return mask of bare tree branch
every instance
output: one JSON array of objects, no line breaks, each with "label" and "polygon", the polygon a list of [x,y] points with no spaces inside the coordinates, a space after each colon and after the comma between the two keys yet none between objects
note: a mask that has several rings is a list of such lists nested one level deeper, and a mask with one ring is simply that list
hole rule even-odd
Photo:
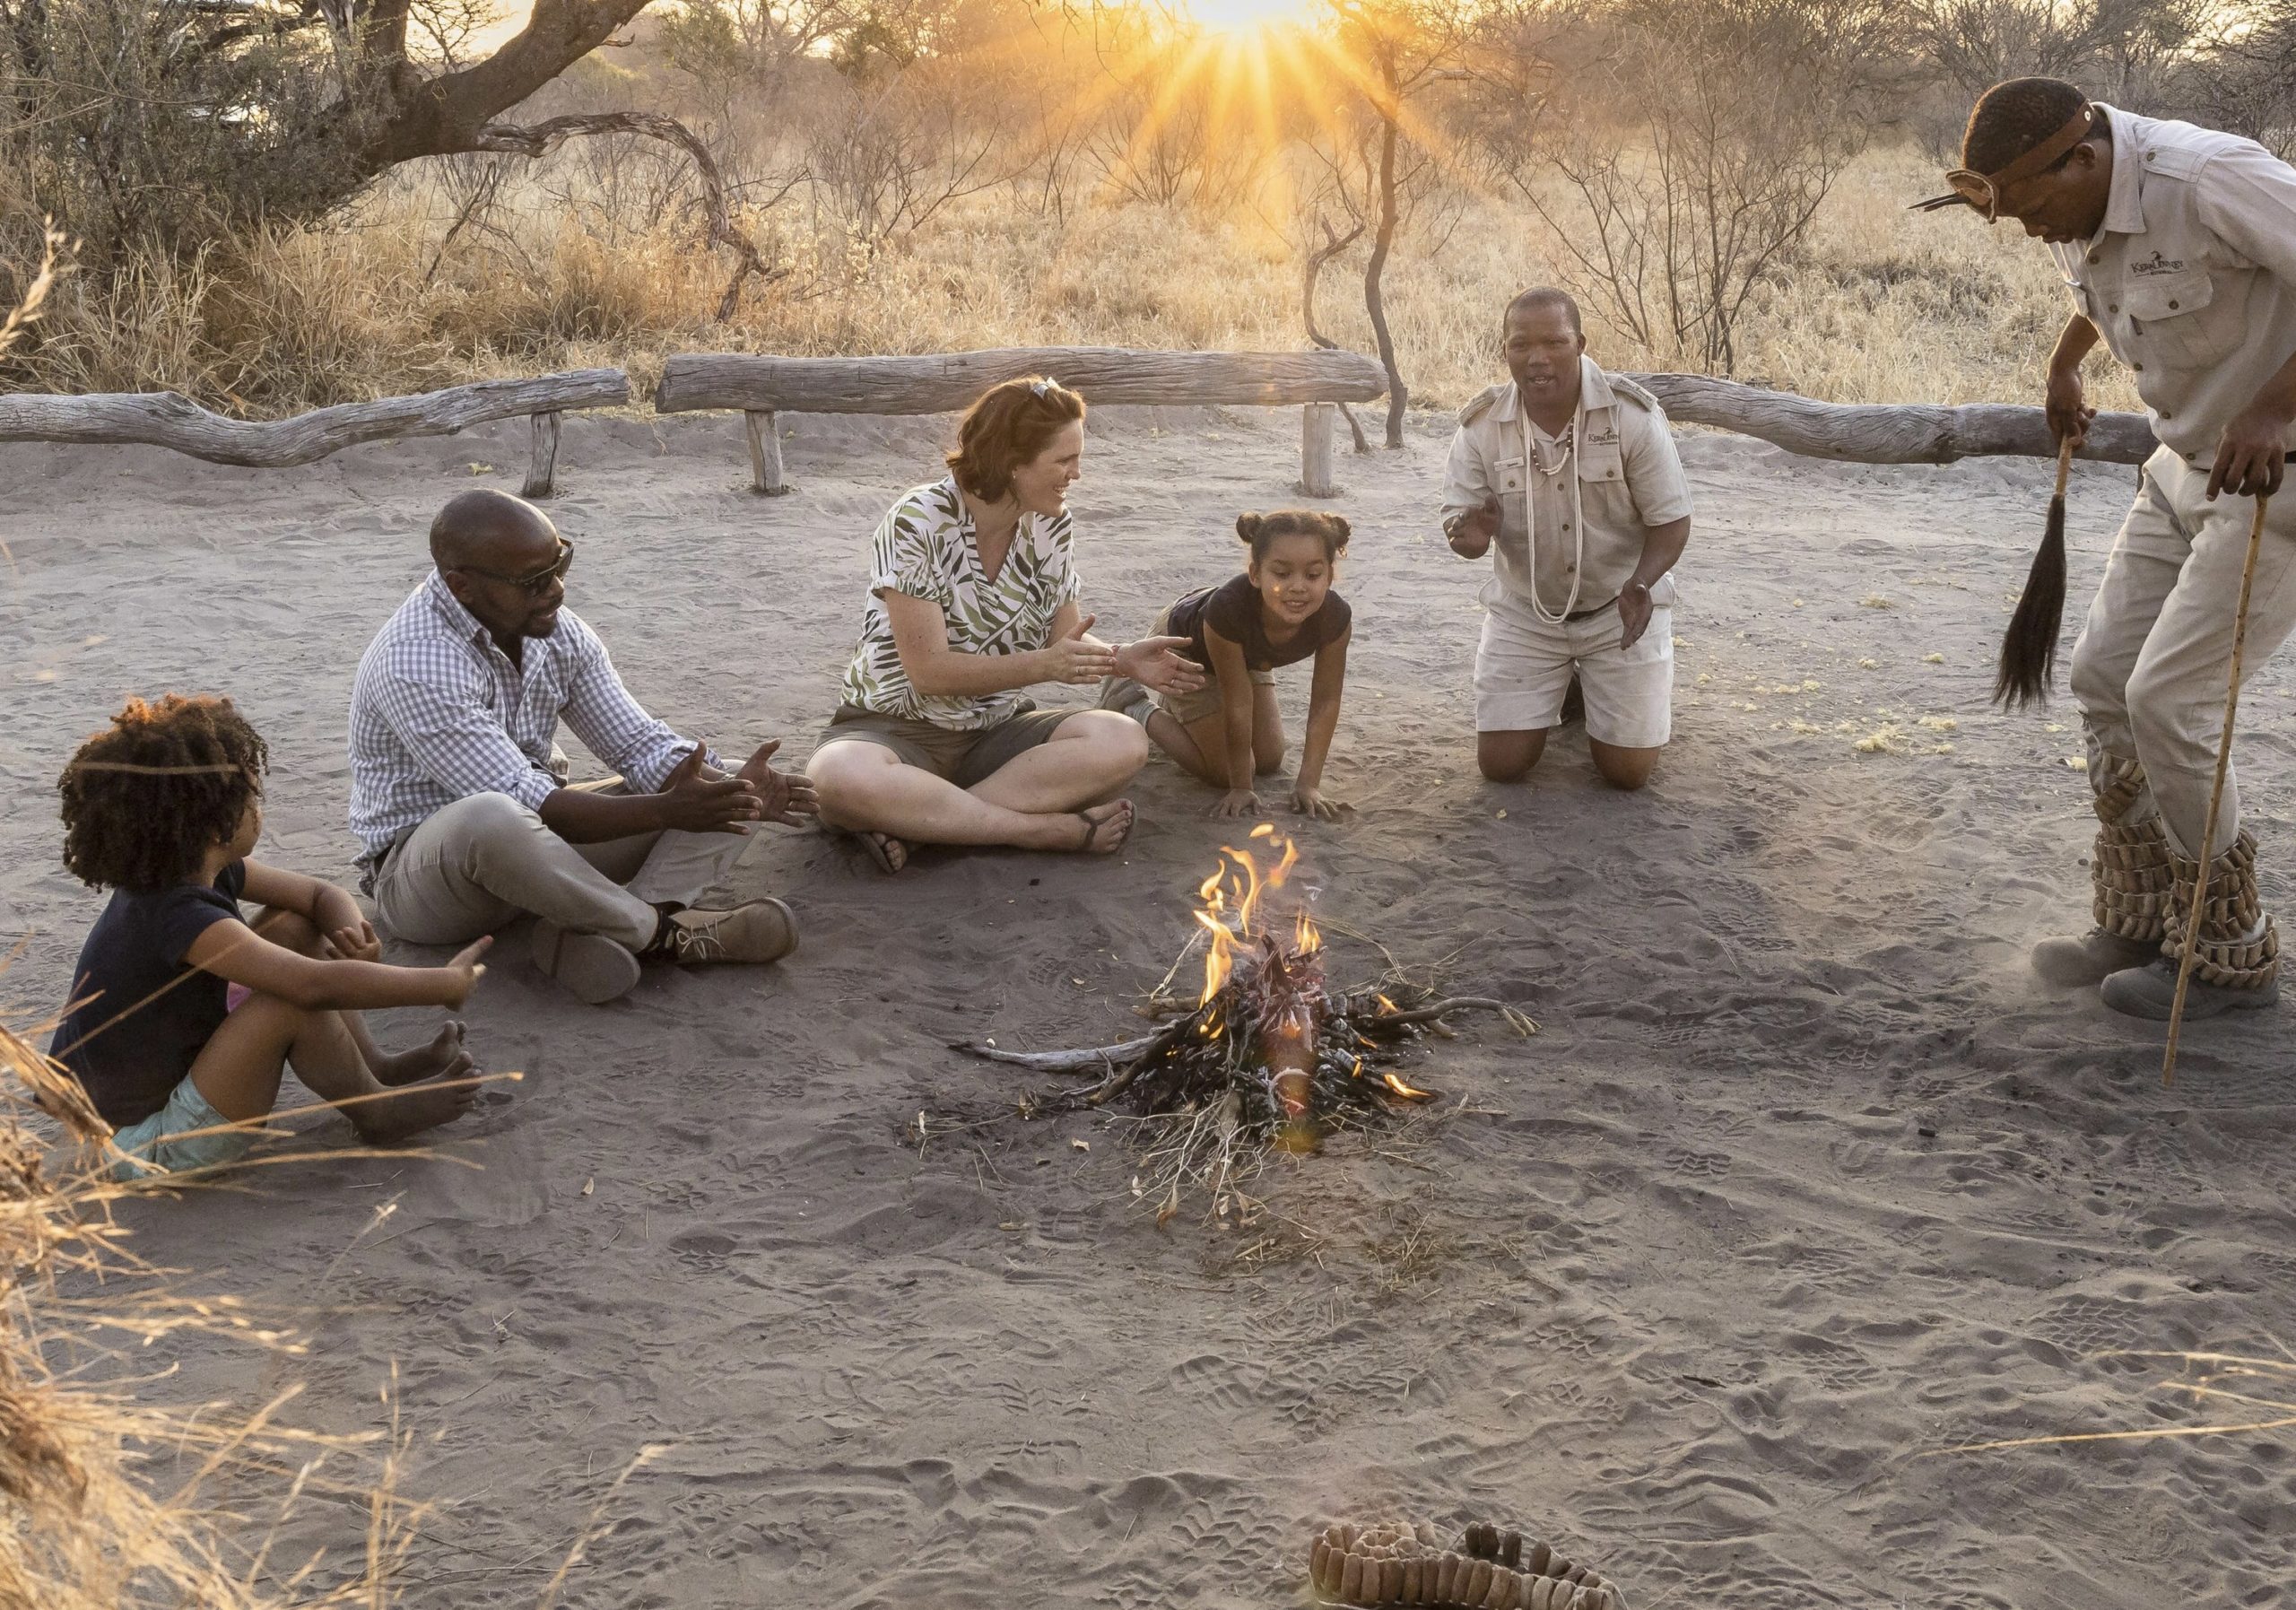
[{"label": "bare tree branch", "polygon": [[477,131],[471,149],[542,157],[568,138],[604,135],[632,135],[666,142],[682,149],[691,161],[702,184],[710,244],[726,246],[736,253],[737,265],[715,313],[718,323],[732,318],[745,281],[753,274],[769,283],[787,271],[768,265],[749,235],[731,221],[721,170],[701,140],[675,117],[638,111],[564,116],[526,126],[490,124]]}]

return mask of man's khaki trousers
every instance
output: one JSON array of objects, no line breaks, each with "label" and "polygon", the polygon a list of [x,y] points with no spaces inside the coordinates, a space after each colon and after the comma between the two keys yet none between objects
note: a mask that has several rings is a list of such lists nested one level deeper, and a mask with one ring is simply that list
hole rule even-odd
[{"label": "man's khaki trousers", "polygon": [[[2141,761],[2148,786],[2125,820],[2136,821],[2156,805],[2175,851],[2189,859],[2198,854],[2220,738],[2240,579],[2255,500],[2225,492],[2213,504],[2205,498],[2208,472],[2163,447],[2151,457],[2074,651],[2070,684],[2086,723],[2092,782],[2104,782],[2103,753]],[[2263,666],[2296,628],[2296,486],[2271,504],[2253,585],[2243,657],[2244,680]],[[2231,849],[2239,826],[2237,779],[2230,773],[2211,843],[2213,858]]]},{"label": "man's khaki trousers", "polygon": [[[599,934],[639,952],[657,932],[657,901],[692,904],[728,873],[750,840],[737,834],[658,831],[589,844],[573,845],[547,827],[535,812],[505,794],[492,793],[468,796],[436,812],[392,848],[373,884],[379,927],[393,938],[423,944],[461,944],[531,913],[570,931]],[[600,792],[622,793],[620,782],[586,787]]]}]

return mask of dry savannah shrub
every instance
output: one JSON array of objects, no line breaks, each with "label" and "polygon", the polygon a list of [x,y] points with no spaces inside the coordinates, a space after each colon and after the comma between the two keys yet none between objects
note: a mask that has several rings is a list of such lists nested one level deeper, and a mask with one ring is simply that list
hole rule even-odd
[{"label": "dry savannah shrub", "polygon": [[[108,1181],[103,1157],[109,1133],[74,1080],[12,1027],[0,1023],[0,1606],[102,1610],[148,1604],[198,1606],[206,1610],[283,1610],[286,1606],[386,1605],[420,1512],[396,1496],[393,1476],[404,1441],[396,1432],[337,1438],[283,1426],[278,1414],[300,1388],[291,1388],[252,1414],[236,1415],[213,1405],[167,1410],[139,1402],[131,1386],[102,1385],[118,1350],[192,1335],[293,1353],[292,1338],[262,1327],[232,1299],[177,1293],[130,1252],[109,1209],[128,1188]],[[350,1557],[279,1558],[272,1541],[303,1495],[322,1492],[364,1506],[368,1525]],[[57,1119],[83,1160],[51,1166],[49,1148],[30,1121],[37,1107]],[[267,1525],[230,1513],[213,1491],[228,1484],[236,1505],[267,1489],[277,1493]]]}]

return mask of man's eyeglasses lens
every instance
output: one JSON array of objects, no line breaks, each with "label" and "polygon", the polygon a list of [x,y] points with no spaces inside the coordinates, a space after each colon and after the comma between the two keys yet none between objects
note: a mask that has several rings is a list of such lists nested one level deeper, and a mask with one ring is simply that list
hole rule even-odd
[{"label": "man's eyeglasses lens", "polygon": [[562,579],[570,570],[574,556],[574,546],[570,541],[561,537],[557,561],[543,570],[522,577],[510,577],[486,570],[472,569],[472,572],[499,582],[519,588],[531,597],[541,597],[553,580]]}]

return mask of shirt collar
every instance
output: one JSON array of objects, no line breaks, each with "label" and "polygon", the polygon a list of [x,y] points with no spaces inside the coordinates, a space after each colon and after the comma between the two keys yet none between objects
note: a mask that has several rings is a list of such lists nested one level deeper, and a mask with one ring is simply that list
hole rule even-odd
[{"label": "shirt collar", "polygon": [[426,579],[424,589],[431,607],[450,631],[465,640],[473,641],[482,648],[495,648],[491,634],[461,602],[456,598],[438,570],[434,569]]},{"label": "shirt collar", "polygon": [[[1615,405],[1615,396],[1603,370],[1591,358],[1582,354],[1579,359],[1581,388],[1578,413],[1581,415]],[[1506,387],[1494,412],[1493,418],[1500,422],[1513,422],[1521,413],[1519,388],[1510,381]]]},{"label": "shirt collar", "polygon": [[2142,155],[2140,136],[2133,116],[2100,102],[2098,106],[2107,117],[2112,138],[2113,169],[2105,213],[2097,236],[2089,242],[2092,248],[2108,233],[2134,234],[2144,232],[2145,224],[2141,198]]}]

